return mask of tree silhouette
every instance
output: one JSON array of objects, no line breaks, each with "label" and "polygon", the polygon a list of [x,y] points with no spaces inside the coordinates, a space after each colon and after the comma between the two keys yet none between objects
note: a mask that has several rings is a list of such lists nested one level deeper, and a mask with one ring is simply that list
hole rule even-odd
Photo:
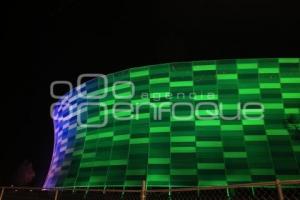
[{"label": "tree silhouette", "polygon": [[13,179],[14,185],[21,186],[27,186],[31,184],[35,176],[35,172],[33,168],[33,166],[31,162],[27,160],[25,160],[18,168],[14,176],[14,181]]}]

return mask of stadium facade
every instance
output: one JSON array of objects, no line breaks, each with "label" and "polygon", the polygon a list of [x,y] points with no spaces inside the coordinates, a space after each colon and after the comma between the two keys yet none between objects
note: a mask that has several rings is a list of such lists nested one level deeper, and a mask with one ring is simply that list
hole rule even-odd
[{"label": "stadium facade", "polygon": [[134,68],[95,78],[78,86],[65,95],[53,108],[55,139],[52,160],[44,186],[45,188],[58,187],[119,187],[124,188],[139,187],[144,179],[149,187],[221,186],[239,183],[294,179],[300,179],[300,139],[299,134],[300,98],[300,58],[273,58],[271,59],[245,59],[200,61],[163,64]]}]

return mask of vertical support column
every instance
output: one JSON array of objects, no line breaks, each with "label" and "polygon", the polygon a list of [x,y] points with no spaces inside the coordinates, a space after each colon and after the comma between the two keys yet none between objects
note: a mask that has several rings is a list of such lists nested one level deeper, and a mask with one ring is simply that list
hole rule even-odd
[{"label": "vertical support column", "polygon": [[231,199],[231,195],[230,188],[226,188],[227,198],[229,200]]},{"label": "vertical support column", "polygon": [[283,192],[282,189],[281,185],[280,180],[276,179],[276,181],[275,181],[278,194],[279,200],[284,200]]},{"label": "vertical support column", "polygon": [[142,185],[141,196],[141,200],[146,200],[146,182],[147,181],[143,180]]},{"label": "vertical support column", "polygon": [[251,189],[253,197],[255,197],[255,188],[253,187],[251,187]]},{"label": "vertical support column", "polygon": [[58,200],[59,190],[57,188],[55,191],[55,196],[54,200]]},{"label": "vertical support column", "polygon": [[5,188],[4,187],[1,189],[0,200],[4,199],[3,198]]}]

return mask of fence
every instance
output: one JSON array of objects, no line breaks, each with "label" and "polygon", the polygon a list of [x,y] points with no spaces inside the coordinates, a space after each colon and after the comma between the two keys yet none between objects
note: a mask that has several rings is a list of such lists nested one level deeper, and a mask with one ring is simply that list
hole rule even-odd
[{"label": "fence", "polygon": [[267,182],[240,184],[223,187],[202,187],[182,188],[160,189],[154,189],[146,190],[146,186],[145,181],[143,181],[142,188],[134,190],[110,189],[92,189],[76,188],[72,189],[62,188],[49,189],[18,187],[2,187],[0,193],[0,200],[103,200],[115,200],[119,199],[126,200],[165,200],[197,200],[195,199],[204,200],[223,200],[258,200],[263,199],[267,200],[271,199],[286,200],[296,200],[300,199],[300,180],[281,181],[277,180],[272,182]]}]

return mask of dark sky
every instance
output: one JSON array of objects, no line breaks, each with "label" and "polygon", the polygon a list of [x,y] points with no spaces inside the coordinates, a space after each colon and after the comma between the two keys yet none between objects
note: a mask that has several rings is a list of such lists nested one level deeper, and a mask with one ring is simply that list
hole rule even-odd
[{"label": "dark sky", "polygon": [[212,0],[184,1],[180,0],[164,1],[122,1],[52,0],[37,1],[7,2],[1,5],[1,46],[4,52],[1,62],[2,106],[1,113],[3,117],[1,125],[0,150],[0,185],[10,184],[12,175],[19,165],[26,159],[32,161],[37,174],[34,185],[42,184],[48,169],[52,153],[53,137],[52,121],[49,115],[50,104],[55,101],[50,96],[49,86],[52,81],[59,80],[67,80],[75,83],[78,75],[84,73],[100,73],[105,74],[126,68],[165,62],[234,58],[287,57],[300,57],[299,6],[286,3],[276,0]]}]

